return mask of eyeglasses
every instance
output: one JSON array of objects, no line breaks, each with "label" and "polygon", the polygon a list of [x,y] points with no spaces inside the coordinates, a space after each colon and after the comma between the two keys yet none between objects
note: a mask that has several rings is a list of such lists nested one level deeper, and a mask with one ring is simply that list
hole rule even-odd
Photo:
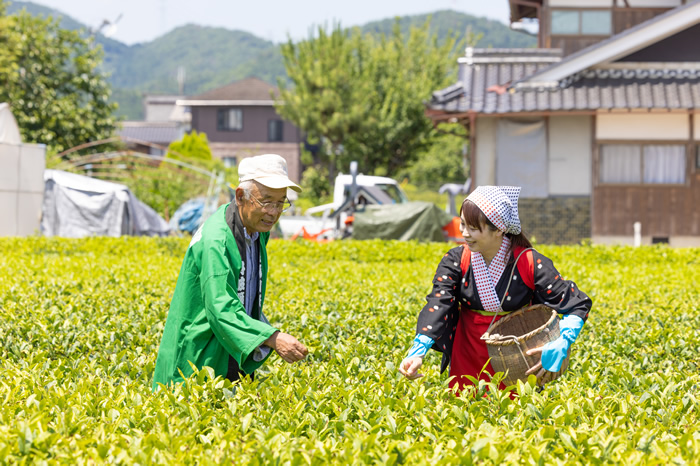
[{"label": "eyeglasses", "polygon": [[250,197],[256,201],[264,211],[269,213],[280,212],[286,212],[292,205],[289,199],[285,198],[285,200],[280,202],[262,202],[250,193]]}]

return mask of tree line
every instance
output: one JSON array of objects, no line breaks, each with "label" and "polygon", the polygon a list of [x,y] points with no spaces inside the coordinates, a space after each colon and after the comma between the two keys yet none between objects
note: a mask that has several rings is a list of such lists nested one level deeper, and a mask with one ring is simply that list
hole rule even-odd
[{"label": "tree line", "polygon": [[[467,139],[460,125],[436,128],[425,115],[425,104],[432,92],[455,82],[458,56],[467,41],[475,42],[479,37],[459,38],[454,34],[442,38],[430,30],[430,21],[418,26],[403,24],[396,19],[390,32],[365,33],[358,28],[319,27],[309,39],[282,44],[281,50],[288,79],[279,79],[280,95],[276,104],[279,113],[299,127],[307,138],[302,162],[307,166],[302,182],[308,189],[308,195],[319,198],[330,192],[329,181],[340,171],[347,171],[351,160],[357,160],[363,173],[406,178],[417,185],[437,189],[437,182],[464,181],[466,173],[462,156]],[[0,100],[10,103],[25,141],[46,144],[50,153],[54,154],[79,144],[112,136],[118,124],[115,104],[110,103],[110,87],[99,67],[104,54],[93,38],[74,30],[62,29],[56,20],[32,16],[24,12],[6,15],[7,4],[0,0]]]}]

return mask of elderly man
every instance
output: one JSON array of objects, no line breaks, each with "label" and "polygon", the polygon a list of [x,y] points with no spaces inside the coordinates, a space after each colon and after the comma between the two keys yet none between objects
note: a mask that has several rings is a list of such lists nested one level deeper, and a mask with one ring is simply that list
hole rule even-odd
[{"label": "elderly man", "polygon": [[202,226],[194,235],[184,258],[169,311],[156,363],[152,390],[157,390],[160,385],[181,381],[193,373],[190,362],[200,369],[204,366],[212,367],[216,374],[234,381],[245,375],[253,376],[254,372],[267,358],[273,349],[288,363],[299,361],[307,355],[307,348],[294,337],[281,332],[270,325],[263,312],[268,267],[266,248],[270,230],[290,204],[286,196],[288,188],[300,192],[300,188],[288,178],[286,162],[280,155],[268,154],[242,159],[238,171],[240,182],[235,192],[235,201],[221,207]]}]

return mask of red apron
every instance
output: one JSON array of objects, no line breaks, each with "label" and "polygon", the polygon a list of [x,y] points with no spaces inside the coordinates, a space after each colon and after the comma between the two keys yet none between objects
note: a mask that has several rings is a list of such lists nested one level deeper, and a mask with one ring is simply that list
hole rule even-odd
[{"label": "red apron", "polygon": [[[485,373],[494,374],[490,361],[482,373],[481,372],[489,358],[487,347],[484,341],[479,338],[487,331],[494,315],[485,316],[467,309],[461,309],[451,355],[450,376],[457,376],[449,382],[451,388],[458,383],[460,392],[466,386],[473,384],[464,376],[468,375],[481,380],[490,381],[490,377]],[[500,389],[505,389],[506,385],[501,382]],[[503,317],[497,316],[496,321]]]}]

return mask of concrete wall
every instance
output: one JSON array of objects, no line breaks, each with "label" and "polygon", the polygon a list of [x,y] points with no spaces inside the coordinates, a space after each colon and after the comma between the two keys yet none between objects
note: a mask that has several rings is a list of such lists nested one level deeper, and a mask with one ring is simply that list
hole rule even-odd
[{"label": "concrete wall", "polygon": [[45,149],[44,145],[26,144],[20,145],[0,143],[0,216],[3,220],[0,224],[0,236],[24,236],[38,233],[40,224],[44,189]]},{"label": "concrete wall", "polygon": [[548,139],[549,153],[548,182],[550,195],[590,195],[592,183],[592,118],[588,116],[554,116],[549,118]]}]

